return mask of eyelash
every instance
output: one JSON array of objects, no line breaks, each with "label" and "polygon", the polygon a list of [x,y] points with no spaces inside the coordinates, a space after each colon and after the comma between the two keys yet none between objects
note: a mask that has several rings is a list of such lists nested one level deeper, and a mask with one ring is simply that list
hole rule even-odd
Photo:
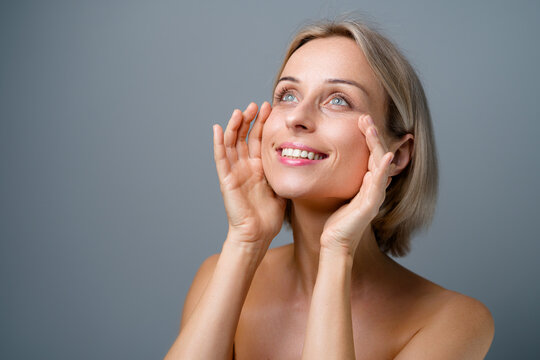
[{"label": "eyelash", "polygon": [[284,87],[274,96],[274,100],[277,102],[281,102],[284,95],[290,91],[290,89],[286,87]]},{"label": "eyelash", "polygon": [[[274,101],[277,102],[281,102],[284,95],[285,95],[291,91],[291,89],[286,87],[283,87],[274,97]],[[337,97],[341,98],[346,102],[348,107],[352,106],[352,103],[349,101],[348,97],[343,94],[339,93],[335,93],[334,95],[333,93],[333,98]]]}]

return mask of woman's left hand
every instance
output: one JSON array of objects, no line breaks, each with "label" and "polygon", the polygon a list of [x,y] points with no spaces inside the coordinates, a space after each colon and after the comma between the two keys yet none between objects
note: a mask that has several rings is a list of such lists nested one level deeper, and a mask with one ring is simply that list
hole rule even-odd
[{"label": "woman's left hand", "polygon": [[383,203],[387,187],[390,183],[391,179],[390,175],[394,154],[388,151],[383,139],[369,115],[364,114],[359,117],[358,125],[365,137],[370,154],[368,162],[368,169],[364,177],[360,190],[350,202],[344,205],[327,219],[321,237],[321,248],[353,255],[365,230],[378,213],[380,207]]}]

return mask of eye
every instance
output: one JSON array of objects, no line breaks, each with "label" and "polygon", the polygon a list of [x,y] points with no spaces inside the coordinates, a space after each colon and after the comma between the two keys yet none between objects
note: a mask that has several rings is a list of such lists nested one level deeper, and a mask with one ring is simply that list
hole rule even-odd
[{"label": "eye", "polygon": [[350,105],[341,97],[337,97],[332,98],[330,102],[333,105],[346,106]]},{"label": "eye", "polygon": [[282,88],[282,89],[278,91],[274,97],[275,102],[297,102],[298,100],[294,94],[290,89],[286,88]]},{"label": "eye", "polygon": [[290,101],[294,101],[296,98],[293,94],[289,93],[285,94],[281,99],[282,101],[286,101],[286,102]]}]

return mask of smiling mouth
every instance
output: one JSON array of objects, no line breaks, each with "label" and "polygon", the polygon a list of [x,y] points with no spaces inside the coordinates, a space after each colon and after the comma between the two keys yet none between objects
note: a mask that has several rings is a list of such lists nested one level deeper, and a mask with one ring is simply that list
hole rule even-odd
[{"label": "smiling mouth", "polygon": [[319,160],[325,159],[329,156],[323,153],[304,150],[296,148],[286,147],[276,149],[280,156],[285,158],[296,159]]}]

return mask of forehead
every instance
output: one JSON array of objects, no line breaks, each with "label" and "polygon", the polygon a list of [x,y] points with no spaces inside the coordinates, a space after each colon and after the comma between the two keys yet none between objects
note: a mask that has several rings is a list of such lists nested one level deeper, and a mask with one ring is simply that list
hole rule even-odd
[{"label": "forehead", "polygon": [[377,97],[384,96],[384,90],[367,61],[363,52],[357,43],[352,39],[341,36],[330,37],[312,40],[308,42],[295,51],[286,63],[281,76],[292,76],[299,79],[302,82],[322,82],[327,79],[343,79],[356,81],[361,84],[367,89],[369,93]]}]

